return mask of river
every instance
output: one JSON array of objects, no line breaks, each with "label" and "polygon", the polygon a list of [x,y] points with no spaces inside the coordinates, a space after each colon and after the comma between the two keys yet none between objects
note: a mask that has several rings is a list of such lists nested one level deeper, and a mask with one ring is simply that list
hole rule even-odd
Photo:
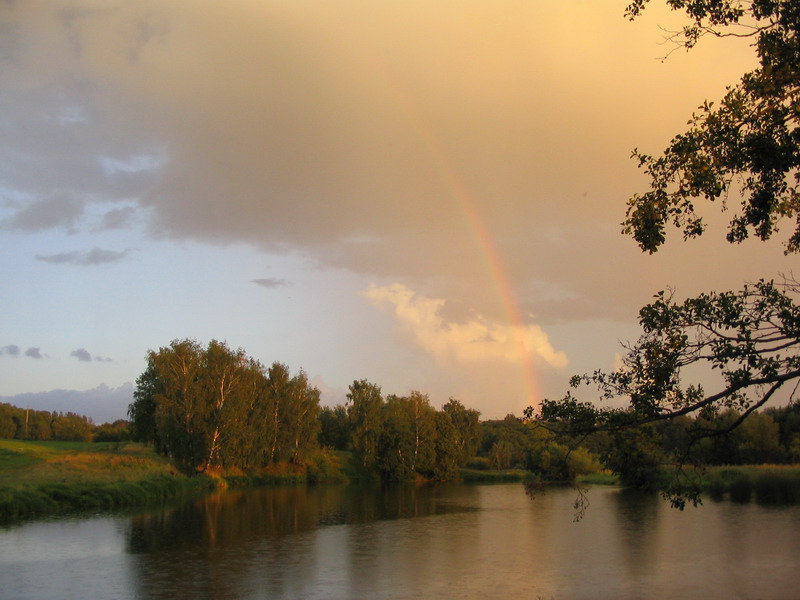
[{"label": "river", "polygon": [[92,515],[29,522],[0,529],[0,599],[256,599],[457,599],[704,598],[790,599],[800,597],[800,507],[776,507],[708,501],[702,507],[676,511],[657,495],[627,492],[613,487],[592,487],[588,492],[589,505],[582,519],[575,522],[575,490],[555,487],[531,499],[520,484],[462,485],[388,488],[348,486],[297,487],[226,492],[147,512]]}]

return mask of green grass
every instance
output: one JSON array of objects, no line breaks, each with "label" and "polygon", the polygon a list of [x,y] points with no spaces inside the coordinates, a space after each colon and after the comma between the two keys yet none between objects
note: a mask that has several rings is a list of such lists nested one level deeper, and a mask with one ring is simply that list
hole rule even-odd
[{"label": "green grass", "polygon": [[581,484],[592,485],[619,485],[619,477],[615,474],[609,471],[602,471],[593,473],[585,475],[577,476],[577,482]]},{"label": "green grass", "polygon": [[209,477],[187,477],[176,472],[167,461],[145,446],[129,443],[36,442],[15,440],[0,440],[0,519],[5,520],[18,517],[73,510],[104,509],[143,504],[166,499],[189,491],[212,488],[216,483]]}]

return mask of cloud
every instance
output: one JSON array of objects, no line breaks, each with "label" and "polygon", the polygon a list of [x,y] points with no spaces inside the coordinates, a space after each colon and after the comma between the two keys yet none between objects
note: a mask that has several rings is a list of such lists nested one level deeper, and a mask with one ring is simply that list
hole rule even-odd
[{"label": "cloud", "polygon": [[69,194],[59,194],[51,197],[33,202],[18,210],[10,217],[4,220],[2,224],[4,228],[33,232],[62,227],[68,230],[73,230],[77,221],[82,217],[84,210],[84,203]]},{"label": "cloud", "polygon": [[[3,79],[0,181],[35,200],[20,204],[2,225],[26,231],[77,227],[92,203],[129,202],[148,217],[149,234],[214,243],[245,242],[272,251],[302,254],[321,264],[376,278],[407,281],[430,297],[461,298],[489,319],[501,320],[491,265],[502,264],[523,308],[543,324],[565,319],[631,318],[657,285],[706,280],[697,276],[697,268],[741,281],[729,252],[703,254],[718,262],[671,270],[668,278],[652,259],[642,268],[637,247],[619,235],[625,200],[642,183],[629,149],[660,149],[704,96],[715,97],[753,61],[747,44],[715,56],[698,47],[690,66],[680,61],[655,62],[661,33],[630,22],[606,2],[587,3],[577,12],[567,3],[505,2],[394,2],[389,10],[378,3],[281,2],[277,0],[192,3],[151,0],[114,4],[101,10],[69,10],[69,0],[15,2],[3,15],[11,35],[0,50]],[[130,208],[106,210],[98,229],[117,229],[131,225],[134,211]],[[77,252],[38,257],[47,262],[86,265],[122,258],[118,255],[94,262]],[[647,12],[663,24],[671,11],[654,6]],[[552,298],[545,290],[561,288],[569,299]],[[265,279],[257,284],[275,288],[276,280]],[[532,281],[546,284],[531,293]]]},{"label": "cloud", "polygon": [[36,255],[36,259],[40,261],[52,264],[68,264],[82,266],[91,266],[119,262],[125,259],[132,250],[117,251],[95,248],[87,252],[74,251],[49,255]]},{"label": "cloud", "polygon": [[35,359],[41,359],[45,356],[41,352],[40,347],[29,347],[25,352],[25,356]]},{"label": "cloud", "polygon": [[291,285],[291,282],[285,279],[277,278],[260,278],[258,279],[251,280],[251,282],[263,287],[270,288],[274,288],[287,286]]},{"label": "cloud", "polygon": [[70,357],[76,358],[82,362],[89,362],[93,360],[96,362],[113,362],[113,360],[106,357],[96,356],[93,358],[91,354],[84,348],[80,348],[75,350],[70,353]]},{"label": "cloud", "polygon": [[87,362],[92,360],[90,353],[86,349],[80,348],[71,352],[69,356],[74,357],[83,362]]},{"label": "cloud", "polygon": [[12,344],[5,346],[0,350],[0,355],[7,355],[17,357],[20,355],[20,350],[19,346]]},{"label": "cloud", "polygon": [[472,363],[487,360],[498,360],[511,363],[525,361],[531,357],[556,368],[566,367],[569,361],[563,352],[556,351],[550,343],[547,334],[537,325],[512,325],[491,321],[479,315],[463,323],[449,322],[441,316],[446,300],[429,298],[416,294],[402,283],[383,287],[372,285],[362,294],[377,306],[391,308],[402,327],[410,333],[417,345],[440,360],[454,360],[460,363]]},{"label": "cloud", "polygon": [[130,228],[137,212],[136,208],[132,206],[127,206],[120,208],[112,209],[104,213],[100,222],[95,229],[99,230],[107,230],[126,229]]}]

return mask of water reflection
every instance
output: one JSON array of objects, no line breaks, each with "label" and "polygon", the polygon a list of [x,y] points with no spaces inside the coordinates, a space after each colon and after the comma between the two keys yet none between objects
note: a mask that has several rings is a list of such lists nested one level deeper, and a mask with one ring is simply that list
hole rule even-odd
[{"label": "water reflection", "polygon": [[635,577],[651,571],[658,559],[657,549],[659,545],[660,522],[659,513],[663,503],[657,494],[623,489],[612,496],[616,504],[616,509],[612,514],[614,518],[613,527],[617,533],[621,553],[629,573]]},{"label": "water reflection", "polygon": [[519,484],[487,486],[293,487],[225,493],[146,513],[25,524],[0,533],[0,597],[25,599],[60,598],[66,600],[83,598],[154,599],[180,597],[245,600],[259,598],[349,599],[476,598],[560,598],[726,597],[778,599],[796,597],[800,584],[800,507],[771,508],[722,502],[680,512],[672,509],[655,494],[643,495],[602,487],[589,490],[590,505],[582,522],[574,523],[574,490],[553,488],[531,500]]},{"label": "water reflection", "polygon": [[241,491],[219,492],[179,506],[132,517],[127,535],[127,550],[133,554],[160,551],[171,551],[199,545],[210,550],[220,546],[239,545],[255,538],[270,537],[312,531],[319,527],[446,514],[478,510],[469,500],[473,495],[451,486],[304,486]]},{"label": "water reflection", "polygon": [[[380,571],[361,560],[375,555],[376,530],[359,526],[386,520],[409,519],[477,511],[464,489],[444,486],[395,486],[391,487],[329,486],[292,487],[217,493],[174,508],[157,511],[132,517],[125,535],[127,552],[137,556],[133,567],[139,571],[133,578],[141,588],[137,595],[150,598],[166,598],[187,590],[204,597],[223,598],[248,597],[260,590],[269,592],[268,597],[289,597],[308,592],[303,586],[322,568],[318,559],[335,560],[335,576],[356,586],[363,580],[369,585],[369,574]],[[319,528],[350,525],[346,551],[341,539],[331,545],[331,536],[310,535]],[[421,533],[427,528],[421,521],[417,527]],[[416,551],[425,547],[421,539]]]}]

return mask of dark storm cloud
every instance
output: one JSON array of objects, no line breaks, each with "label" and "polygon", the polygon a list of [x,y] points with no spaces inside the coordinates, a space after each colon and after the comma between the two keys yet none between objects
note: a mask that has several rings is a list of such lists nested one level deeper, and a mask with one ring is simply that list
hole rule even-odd
[{"label": "dark storm cloud", "polygon": [[79,348],[71,352],[69,356],[76,358],[80,361],[84,362],[88,362],[92,360],[91,354],[83,348]]},{"label": "dark storm cloud", "polygon": [[36,255],[36,259],[40,261],[52,264],[65,264],[81,266],[92,266],[119,262],[127,258],[131,250],[117,251],[95,248],[87,252],[74,251],[54,254],[50,255]]},{"label": "dark storm cloud", "polygon": [[263,287],[270,288],[274,288],[283,287],[291,285],[291,282],[285,279],[277,278],[260,278],[258,279],[251,280],[251,282]]},{"label": "dark storm cloud", "polygon": [[[632,147],[659,148],[685,123],[687,112],[739,76],[751,49],[714,56],[695,52],[692,70],[674,60],[658,67],[660,32],[627,22],[611,2],[586,3],[579,12],[559,2],[409,2],[287,3],[278,1],[209,3],[151,0],[110,5],[101,11],[76,9],[72,0],[28,0],[6,11],[10,30],[0,106],[0,142],[0,183],[37,199],[19,207],[4,225],[26,231],[78,226],[86,203],[124,201],[149,209],[151,233],[166,237],[225,243],[247,242],[271,251],[300,253],[325,266],[340,267],[366,276],[402,280],[431,297],[464,300],[477,312],[500,311],[498,299],[512,288],[522,306],[552,318],[615,318],[623,300],[654,291],[644,277],[608,277],[608,263],[624,274],[639,271],[638,251],[632,242],[620,250],[616,244],[625,201],[640,183],[635,165],[626,161]],[[122,260],[123,253],[91,255],[72,253],[38,256],[44,262],[87,265]],[[124,228],[134,217],[133,208],[105,211],[98,229]],[[565,224],[580,232],[602,229],[604,235],[550,239]],[[697,280],[693,261],[679,271]],[[720,262],[714,272],[735,272]]]}]

